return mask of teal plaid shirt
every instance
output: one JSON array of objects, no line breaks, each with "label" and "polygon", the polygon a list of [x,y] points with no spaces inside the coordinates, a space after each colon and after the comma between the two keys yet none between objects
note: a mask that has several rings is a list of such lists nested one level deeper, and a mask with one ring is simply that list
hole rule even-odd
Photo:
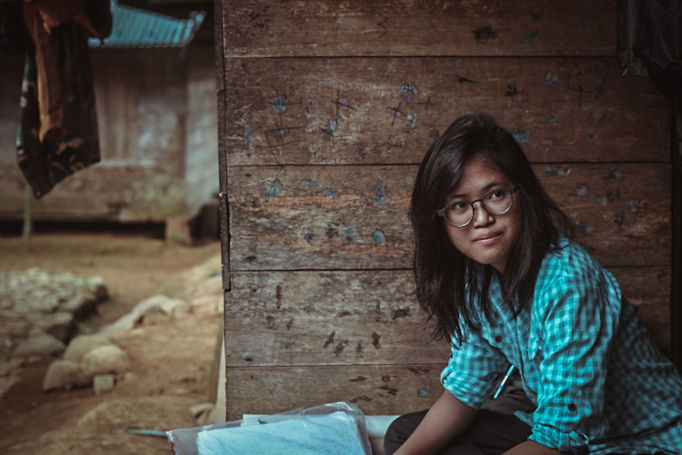
[{"label": "teal plaid shirt", "polygon": [[490,298],[495,315],[493,324],[481,317],[482,328],[478,333],[464,328],[464,341],[458,344],[454,341],[450,360],[441,375],[441,382],[446,389],[465,404],[477,409],[491,395],[500,378],[511,363],[519,369],[526,393],[538,408],[532,413],[517,412],[517,416],[532,427],[531,439],[543,445],[572,453],[604,454],[609,453],[682,453],[682,381],[675,367],[652,342],[646,329],[641,326],[634,307],[622,297],[617,280],[578,245],[563,238],[561,248],[550,251],[544,259],[538,277],[532,304],[514,319],[511,310],[503,305],[499,282],[494,277],[490,287]]}]

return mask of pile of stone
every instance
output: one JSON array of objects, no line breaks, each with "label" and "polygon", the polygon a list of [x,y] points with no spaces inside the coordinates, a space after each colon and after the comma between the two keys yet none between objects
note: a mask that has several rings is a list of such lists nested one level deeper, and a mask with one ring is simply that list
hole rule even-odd
[{"label": "pile of stone", "polygon": [[133,310],[113,323],[102,328],[97,334],[77,336],[71,341],[66,349],[62,358],[52,362],[48,368],[43,381],[43,390],[47,391],[55,389],[70,389],[78,387],[86,387],[92,385],[96,394],[100,394],[112,390],[118,379],[130,369],[130,362],[126,353],[118,346],[109,340],[109,335],[115,332],[131,330],[152,314],[167,316],[186,314],[191,311],[191,307],[185,300],[173,299],[161,295],[157,295],[141,301]]},{"label": "pile of stone", "polygon": [[0,335],[5,356],[0,365],[0,396],[19,379],[17,371],[26,360],[59,356],[49,366],[43,381],[43,390],[68,389],[92,386],[97,394],[111,390],[120,377],[130,370],[130,362],[126,353],[108,338],[114,332],[131,330],[148,317],[186,314],[193,309],[185,300],[173,299],[160,295],[143,300],[130,312],[113,323],[102,328],[95,334],[76,335],[78,328],[77,321],[95,312],[96,306],[108,298],[108,293],[101,277],[78,277],[68,273],[50,273],[37,268],[24,271],[0,271]]},{"label": "pile of stone", "polygon": [[0,336],[5,351],[13,356],[27,357],[59,354],[64,350],[66,342],[76,333],[77,327],[76,320],[92,314],[96,309],[96,305],[108,299],[108,293],[101,277],[77,277],[69,273],[50,273],[37,268],[24,271],[0,271],[0,318],[3,322],[0,326]]},{"label": "pile of stone", "polygon": [[60,388],[69,389],[77,387],[84,387],[92,385],[97,395],[109,391],[114,387],[117,376],[128,371],[130,364],[127,354],[118,346],[110,342],[107,336],[99,334],[94,335],[81,335],[74,338],[69,344],[65,351],[62,359],[56,360],[51,363],[44,377],[43,384],[43,390],[47,391]]}]

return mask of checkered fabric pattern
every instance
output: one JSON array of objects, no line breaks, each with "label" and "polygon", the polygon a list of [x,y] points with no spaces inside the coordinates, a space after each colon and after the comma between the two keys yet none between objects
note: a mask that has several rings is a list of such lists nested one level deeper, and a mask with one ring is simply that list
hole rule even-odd
[{"label": "checkered fabric pattern", "polygon": [[[450,360],[440,376],[443,386],[465,404],[477,408],[491,395],[500,378],[511,364],[519,369],[527,395],[538,406],[533,413],[516,413],[532,427],[531,440],[565,452],[598,454],[617,453],[644,454],[649,453],[682,454],[682,380],[675,367],[652,342],[647,330],[641,326],[634,307],[622,297],[619,286],[614,277],[577,244],[562,238],[560,247],[549,252],[543,261],[538,277],[532,305],[515,318],[503,304],[499,282],[494,278],[489,291],[495,314],[493,324],[481,317],[481,330],[477,332],[464,328],[464,341],[458,345],[454,340]],[[479,304],[475,300],[472,304],[475,310]]]}]

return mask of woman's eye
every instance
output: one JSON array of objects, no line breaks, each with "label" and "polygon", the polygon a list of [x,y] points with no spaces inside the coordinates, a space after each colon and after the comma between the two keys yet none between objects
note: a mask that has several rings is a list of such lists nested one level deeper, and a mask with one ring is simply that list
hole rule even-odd
[{"label": "woman's eye", "polygon": [[464,201],[455,201],[457,202],[453,202],[450,206],[450,209],[454,211],[462,211],[466,209],[468,204]]},{"label": "woman's eye", "polygon": [[502,189],[492,191],[489,195],[489,199],[492,200],[498,199],[504,197],[504,196],[506,193],[506,191]]}]

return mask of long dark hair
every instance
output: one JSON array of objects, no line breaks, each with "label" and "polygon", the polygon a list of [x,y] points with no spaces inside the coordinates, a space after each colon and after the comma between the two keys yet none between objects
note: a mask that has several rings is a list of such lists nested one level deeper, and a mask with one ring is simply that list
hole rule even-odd
[{"label": "long dark hair", "polygon": [[436,327],[433,334],[436,339],[453,337],[459,343],[462,339],[461,321],[472,330],[480,329],[481,315],[473,311],[469,303],[477,296],[486,319],[492,320],[492,312],[488,292],[494,269],[489,265],[481,265],[461,253],[451,244],[442,221],[436,212],[445,205],[448,197],[459,183],[465,166],[475,154],[485,154],[519,189],[513,202],[523,206],[523,222],[520,236],[508,259],[504,275],[500,277],[504,302],[517,316],[532,300],[536,280],[542,260],[549,248],[558,246],[559,234],[572,236],[572,226],[568,217],[543,189],[522,149],[511,133],[496,123],[494,119],[485,114],[467,114],[454,121],[442,136],[432,144],[420,165],[413,191],[410,211],[411,221],[415,237],[414,270],[418,300],[430,318],[436,317]]}]

